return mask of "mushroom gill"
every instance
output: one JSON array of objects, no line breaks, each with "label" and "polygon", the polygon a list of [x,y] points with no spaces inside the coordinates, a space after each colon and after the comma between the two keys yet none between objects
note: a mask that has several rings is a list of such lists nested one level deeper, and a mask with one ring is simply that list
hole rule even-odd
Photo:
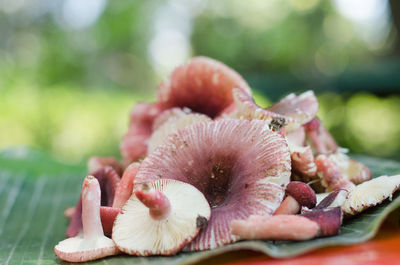
[{"label": "mushroom gill", "polygon": [[180,130],[176,134],[172,134],[167,140],[143,161],[134,182],[135,186],[159,179],[174,179],[191,184],[203,193],[212,208],[211,218],[208,224],[186,248],[186,250],[202,250],[215,248],[236,241],[236,237],[231,235],[229,225],[232,220],[246,218],[253,214],[264,215],[272,215],[283,199],[285,186],[289,181],[291,168],[289,151],[285,139],[278,134],[268,129],[268,124],[263,121],[257,120],[222,119],[217,121],[198,123]]}]

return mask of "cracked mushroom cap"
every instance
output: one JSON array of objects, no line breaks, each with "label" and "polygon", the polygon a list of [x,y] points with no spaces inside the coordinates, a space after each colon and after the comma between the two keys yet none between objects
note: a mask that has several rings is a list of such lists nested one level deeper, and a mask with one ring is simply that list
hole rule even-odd
[{"label": "cracked mushroom cap", "polygon": [[216,121],[198,123],[183,129],[172,135],[166,140],[165,144],[159,147],[142,162],[141,167],[135,179],[134,186],[159,179],[176,179],[193,185],[203,193],[212,208],[212,214],[208,224],[185,250],[201,250],[215,248],[236,241],[236,237],[231,235],[229,225],[231,220],[243,219],[253,214],[264,215],[271,215],[280,204],[284,195],[284,187],[289,183],[291,166],[290,156],[286,140],[276,133],[268,129],[268,125],[264,121],[256,120],[223,119]]},{"label": "cracked mushroom cap", "polygon": [[314,93],[310,91],[305,92],[297,96],[292,93],[267,109],[262,108],[255,103],[253,98],[240,87],[235,87],[233,90],[233,97],[237,110],[231,113],[237,118],[254,119],[264,120],[269,123],[275,118],[279,118],[284,120],[286,124],[285,125],[287,132],[291,132],[297,129],[302,125],[313,119],[317,113],[319,105]]},{"label": "cracked mushroom cap", "polygon": [[199,231],[207,222],[210,217],[211,212],[210,207],[203,194],[192,185],[179,181],[168,179],[164,179],[142,185],[132,196],[123,207],[123,213],[118,215],[114,224],[112,238],[120,250],[128,254],[141,256],[158,255],[173,255],[181,249],[197,235]]},{"label": "cracked mushroom cap", "polygon": [[251,95],[251,89],[244,79],[234,70],[222,63],[213,59],[205,57],[195,57],[187,63],[176,68],[167,79],[160,84],[157,97],[159,105],[166,109],[174,107],[187,107],[196,112],[205,114],[213,118],[217,116],[226,108],[233,103],[232,92],[232,88],[236,86],[242,87],[247,94]]},{"label": "cracked mushroom cap", "polygon": [[70,262],[82,262],[89,261],[109,256],[118,254],[118,249],[112,240],[104,236],[100,216],[100,204],[101,194],[99,182],[94,176],[89,176],[85,178],[82,187],[82,212],[83,234],[63,240],[54,247],[55,254],[61,259]]}]

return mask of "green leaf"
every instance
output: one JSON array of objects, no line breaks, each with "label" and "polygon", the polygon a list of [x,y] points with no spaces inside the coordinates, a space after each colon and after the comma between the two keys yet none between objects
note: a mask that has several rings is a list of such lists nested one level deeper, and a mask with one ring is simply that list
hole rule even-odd
[{"label": "green leaf", "polygon": [[[28,149],[20,148],[7,150],[0,154],[0,264],[66,264],[54,256],[53,247],[59,241],[64,239],[67,222],[63,215],[64,209],[75,204],[78,198],[82,179],[85,175],[85,167],[65,165],[39,152]],[[290,257],[304,253],[308,251],[326,246],[352,244],[366,241],[374,236],[385,217],[392,211],[400,206],[400,196],[397,192],[391,201],[387,201],[346,222],[338,236],[322,238],[301,242],[243,241],[213,250],[194,253],[182,253],[172,257],[161,257],[141,258],[122,255],[101,260],[100,262],[107,264],[186,264],[195,262],[217,254],[240,249],[247,249],[256,250],[278,258]],[[393,161],[362,156],[355,157],[365,163],[373,170],[374,176],[400,174],[400,163]]]}]

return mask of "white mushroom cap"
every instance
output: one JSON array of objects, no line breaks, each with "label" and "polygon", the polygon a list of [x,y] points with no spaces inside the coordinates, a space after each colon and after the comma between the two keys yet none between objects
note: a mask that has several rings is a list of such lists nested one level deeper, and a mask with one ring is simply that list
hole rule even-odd
[{"label": "white mushroom cap", "polygon": [[[197,235],[201,227],[205,225],[210,217],[211,211],[209,204],[203,194],[192,185],[179,181],[168,179],[163,179],[149,183],[147,187],[143,187],[135,192],[123,207],[123,213],[118,215],[115,221],[113,229],[112,238],[122,252],[134,255],[146,256],[151,255],[172,255],[181,249]],[[151,214],[152,210],[157,209],[159,212],[166,204],[166,214],[161,214],[162,218],[153,218]],[[141,201],[138,198],[138,192],[142,194]],[[156,205],[152,207],[148,208],[151,205]]]},{"label": "white mushroom cap", "polygon": [[100,218],[100,200],[101,198],[99,182],[94,176],[89,176],[85,178],[82,187],[82,212],[83,234],[75,237],[69,238],[58,243],[54,248],[55,253],[60,259],[71,262],[82,262],[89,261],[116,254],[119,252],[113,241],[111,239],[104,236]]},{"label": "white mushroom cap", "polygon": [[400,175],[393,176],[381,176],[377,178],[372,179],[356,186],[348,195],[346,200],[342,206],[344,213],[348,215],[354,215],[363,211],[368,208],[372,207],[383,202],[386,198],[391,198],[394,192],[400,188]]}]

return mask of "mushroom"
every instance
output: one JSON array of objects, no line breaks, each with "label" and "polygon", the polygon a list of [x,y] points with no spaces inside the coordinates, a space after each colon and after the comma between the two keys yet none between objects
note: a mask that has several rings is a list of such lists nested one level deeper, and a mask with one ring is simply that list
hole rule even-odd
[{"label": "mushroom", "polygon": [[344,189],[348,191],[352,190],[356,186],[350,181],[346,177],[332,161],[325,155],[318,155],[315,160],[315,163],[317,167],[317,173],[321,180],[321,184],[329,191],[341,189]]},{"label": "mushroom", "polygon": [[391,199],[393,194],[400,188],[400,175],[396,175],[394,176],[381,176],[362,183],[358,185],[352,190],[348,194],[347,198],[342,206],[345,215],[355,215],[369,208],[381,203],[388,198]]},{"label": "mushroom", "polygon": [[169,120],[173,119],[174,120],[186,115],[186,114],[190,114],[193,112],[188,108],[187,107],[181,108],[177,107],[173,107],[173,108],[165,110],[154,120],[152,129],[153,129],[154,132],[156,130],[166,122]]},{"label": "mushroom", "polygon": [[[101,206],[112,206],[114,198],[115,191],[117,187],[120,180],[119,176],[113,167],[107,166],[100,169],[94,173],[92,175],[98,180],[100,184],[101,194]],[[76,205],[68,227],[66,233],[67,237],[73,237],[79,234],[82,229],[82,203],[81,198]]]},{"label": "mushroom", "polygon": [[299,128],[303,124],[311,120],[316,114],[318,110],[318,102],[312,91],[308,91],[298,96],[291,94],[277,103],[266,109],[264,109],[257,105],[252,97],[239,87],[235,87],[233,90],[233,96],[236,106],[236,111],[232,112],[231,116],[235,118],[256,119],[264,120],[269,123],[271,122],[273,118],[283,118],[287,123],[285,127],[287,132],[289,133]]},{"label": "mushroom", "polygon": [[244,79],[235,71],[222,63],[213,59],[205,57],[195,57],[186,64],[178,67],[173,71],[169,77],[160,84],[157,96],[158,104],[164,109],[168,109],[174,107],[186,107],[196,112],[205,114],[212,118],[217,116],[233,103],[232,92],[232,88],[236,86],[242,87],[244,92],[251,96],[251,89]]},{"label": "mushroom", "polygon": [[325,154],[336,152],[338,146],[336,142],[332,136],[322,124],[316,116],[315,118],[310,121],[304,125],[305,130],[306,134],[306,143],[311,146],[314,155]]},{"label": "mushroom", "polygon": [[320,232],[320,226],[315,222],[305,217],[298,215],[284,215],[266,216],[252,215],[246,220],[233,220],[231,223],[231,228],[232,234],[240,237],[240,239],[253,239],[276,240],[293,240],[297,241],[308,240],[319,236]]},{"label": "mushroom", "polygon": [[201,250],[215,248],[235,241],[236,239],[229,231],[230,220],[245,218],[253,214],[271,215],[282,201],[284,194],[284,188],[289,181],[290,173],[290,156],[286,140],[276,133],[269,130],[268,125],[264,121],[256,120],[222,119],[217,121],[197,123],[185,128],[170,136],[163,145],[159,146],[155,151],[147,156],[143,161],[134,182],[135,186],[159,179],[176,179],[193,185],[204,194],[212,208],[212,214],[207,226],[198,235],[184,250]]},{"label": "mushroom", "polygon": [[83,235],[66,239],[58,243],[54,248],[55,254],[61,259],[70,262],[82,262],[89,261],[109,256],[118,254],[118,249],[112,240],[104,236],[100,218],[100,204],[101,194],[99,182],[94,176],[87,176],[84,181],[82,187],[82,211]]},{"label": "mushroom", "polygon": [[347,179],[351,181],[355,184],[359,184],[372,178],[372,174],[369,168],[362,163],[352,159],[344,153],[339,151],[335,151],[337,152],[328,155],[329,160],[331,160],[338,168]]},{"label": "mushroom", "polygon": [[141,256],[158,255],[172,255],[180,250],[197,235],[200,229],[206,225],[211,213],[210,206],[202,193],[193,186],[189,184],[175,180],[167,179],[163,179],[141,185],[123,207],[123,214],[119,214],[116,218],[112,234],[112,238],[120,250],[128,254]]},{"label": "mushroom", "polygon": [[336,235],[338,234],[342,223],[343,217],[343,213],[341,208],[342,207],[338,206],[333,208],[320,208],[309,211],[301,214],[301,216],[305,217],[319,224],[320,228],[320,232],[319,236],[324,237]]},{"label": "mushroom", "polygon": [[175,116],[171,117],[155,130],[152,134],[148,142],[148,153],[152,153],[159,145],[161,145],[170,134],[175,132],[178,130],[199,122],[211,121],[211,118],[203,114],[195,113],[191,113],[189,114],[179,115],[179,117]]},{"label": "mushroom", "polygon": [[130,122],[128,132],[124,136],[120,148],[124,166],[126,166],[135,161],[145,156],[147,152],[147,140],[151,135],[152,131],[153,123],[155,119],[163,110],[155,103],[151,104],[143,103],[138,103],[132,110],[130,116]]},{"label": "mushroom", "polygon": [[338,189],[340,190],[336,190],[330,193],[326,196],[319,202],[315,208],[315,209],[332,208],[339,206],[342,206],[346,199],[348,194],[348,191],[343,189]]},{"label": "mushroom", "polygon": [[133,163],[127,167],[124,172],[119,184],[116,189],[112,207],[122,209],[122,207],[130,197],[132,195],[133,187],[133,182],[138,171],[140,166],[140,163]]},{"label": "mushroom", "polygon": [[298,181],[292,181],[287,185],[285,190],[286,196],[282,203],[277,209],[273,215],[279,215],[286,214],[284,215],[297,214],[300,210],[303,205],[304,206],[310,209],[316,206],[316,196],[314,190],[308,185],[302,182]]},{"label": "mushroom", "polygon": [[289,146],[291,150],[292,167],[292,171],[296,174],[299,175],[304,182],[308,182],[316,178],[317,168],[315,164],[314,157],[311,148],[308,146],[305,147],[293,146],[289,143]]}]

